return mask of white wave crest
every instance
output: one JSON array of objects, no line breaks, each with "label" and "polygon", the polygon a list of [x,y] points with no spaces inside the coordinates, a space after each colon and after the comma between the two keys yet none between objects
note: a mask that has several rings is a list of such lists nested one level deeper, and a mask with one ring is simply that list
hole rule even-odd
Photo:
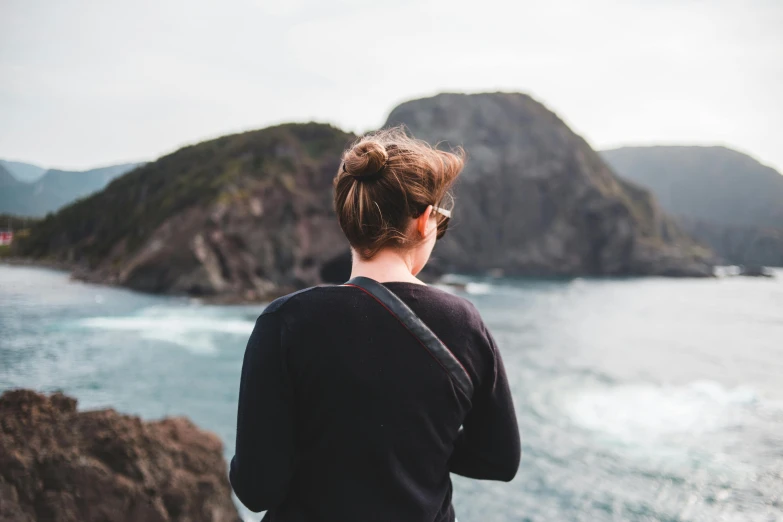
[{"label": "white wave crest", "polygon": [[493,287],[491,284],[475,282],[470,282],[466,284],[465,291],[470,294],[475,295],[484,295],[489,294],[493,292]]},{"label": "white wave crest", "polygon": [[738,423],[747,406],[757,403],[760,399],[755,391],[746,387],[728,389],[713,381],[697,381],[685,386],[658,386],[649,384],[625,385],[608,388],[582,391],[571,398],[566,405],[567,413],[573,423],[581,427],[605,434],[628,443],[648,442],[678,434],[697,435],[718,430]]},{"label": "white wave crest", "polygon": [[137,333],[142,339],[166,342],[177,345],[197,354],[212,354],[217,352],[217,346],[214,339],[214,334],[229,334],[241,336],[247,336],[252,332],[254,325],[253,321],[216,315],[204,308],[160,308],[155,307],[140,311],[137,315],[113,317],[95,317],[83,319],[77,323],[77,327],[106,331],[121,331]]}]

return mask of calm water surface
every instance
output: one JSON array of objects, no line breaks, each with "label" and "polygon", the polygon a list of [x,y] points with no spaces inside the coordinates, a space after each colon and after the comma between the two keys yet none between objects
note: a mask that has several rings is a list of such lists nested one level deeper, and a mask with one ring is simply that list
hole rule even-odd
[{"label": "calm water surface", "polygon": [[[462,294],[477,305],[501,347],[516,401],[523,444],[523,458],[518,477],[511,483],[478,482],[455,477],[455,504],[460,521],[783,521],[783,272],[774,279],[729,278],[714,280],[643,279],[553,282],[472,280]],[[48,270],[0,266],[0,391],[21,386],[46,391],[60,389],[77,397],[82,408],[111,407],[148,418],[183,414],[224,438],[226,458],[233,453],[238,382],[245,343],[262,306],[206,306],[184,299],[149,296],[122,290],[70,282],[66,275]]]}]

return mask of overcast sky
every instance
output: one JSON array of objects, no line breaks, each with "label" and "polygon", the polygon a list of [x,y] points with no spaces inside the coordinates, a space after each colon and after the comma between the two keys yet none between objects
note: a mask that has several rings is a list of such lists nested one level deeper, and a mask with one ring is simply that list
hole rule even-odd
[{"label": "overcast sky", "polygon": [[523,91],[544,102],[597,149],[629,144],[726,144],[783,171],[783,0],[676,0],[418,1],[230,0],[148,1],[0,0],[0,158],[28,161],[47,167],[83,168],[126,161],[154,159],[183,145],[219,135],[287,121],[325,121],[358,132],[381,126],[390,110],[399,102],[444,91]]}]

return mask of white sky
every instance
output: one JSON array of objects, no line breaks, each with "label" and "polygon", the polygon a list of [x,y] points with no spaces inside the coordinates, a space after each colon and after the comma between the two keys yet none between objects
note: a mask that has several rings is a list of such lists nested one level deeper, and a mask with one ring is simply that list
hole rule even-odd
[{"label": "white sky", "polygon": [[443,91],[520,91],[530,93],[560,115],[597,149],[627,144],[685,143],[729,145],[783,171],[783,0],[639,0],[439,1],[197,0],[182,2],[165,0],[0,0],[0,157],[32,162],[47,167],[82,168],[134,160],[150,160],[186,144],[229,133],[287,121],[324,121],[358,132],[378,127],[398,102]]}]

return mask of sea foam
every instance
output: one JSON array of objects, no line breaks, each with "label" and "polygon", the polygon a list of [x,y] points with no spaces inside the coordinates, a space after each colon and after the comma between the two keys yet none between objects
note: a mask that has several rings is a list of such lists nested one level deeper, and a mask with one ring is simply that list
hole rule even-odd
[{"label": "sea foam", "polygon": [[212,354],[217,352],[217,345],[212,337],[216,334],[225,334],[241,336],[249,336],[254,326],[254,321],[223,317],[207,308],[197,307],[151,307],[133,315],[125,316],[85,318],[77,322],[77,327],[96,330],[135,332],[143,339],[161,341],[177,345],[197,354]]},{"label": "sea foam", "polygon": [[714,381],[697,381],[684,386],[661,386],[650,384],[621,385],[605,388],[584,390],[573,395],[566,405],[566,411],[572,422],[580,427],[602,433],[623,442],[633,443],[650,442],[682,434],[694,436],[726,428],[738,423],[746,408],[761,401],[758,395],[752,388],[742,387],[729,389]]}]

